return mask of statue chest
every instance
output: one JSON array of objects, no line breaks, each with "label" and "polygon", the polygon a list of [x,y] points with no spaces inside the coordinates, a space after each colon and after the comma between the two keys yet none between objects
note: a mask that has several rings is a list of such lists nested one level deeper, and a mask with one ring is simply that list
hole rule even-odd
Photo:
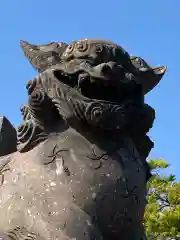
[{"label": "statue chest", "polygon": [[[73,130],[69,130],[61,134],[50,137],[33,150],[21,155],[21,160],[16,155],[9,165],[9,170],[5,174],[0,196],[0,203],[3,209],[7,208],[8,224],[13,226],[32,223],[27,226],[32,226],[38,221],[40,226],[44,223],[51,227],[57,231],[65,231],[68,236],[76,236],[77,229],[90,229],[94,226],[98,226],[103,234],[107,234],[113,232],[116,234],[128,224],[133,225],[142,218],[145,201],[145,193],[143,189],[142,182],[146,185],[142,162],[131,141],[127,139],[125,143],[117,149],[110,141],[108,145],[105,143],[100,146],[91,142]],[[136,210],[142,208],[142,212]],[[21,209],[26,209],[22,213]],[[76,224],[79,224],[76,229]]]}]

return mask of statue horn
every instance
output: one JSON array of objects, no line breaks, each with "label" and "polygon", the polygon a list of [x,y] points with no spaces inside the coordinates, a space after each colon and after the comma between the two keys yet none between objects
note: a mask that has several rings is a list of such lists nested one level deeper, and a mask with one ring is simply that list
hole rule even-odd
[{"label": "statue horn", "polygon": [[39,70],[38,63],[38,49],[36,45],[29,44],[27,41],[21,40],[20,43],[20,45],[24,53],[24,54],[27,58],[33,67],[37,70]]},{"label": "statue horn", "polygon": [[31,44],[26,41],[21,40],[20,43],[20,45],[25,55],[33,67],[40,72],[44,71],[45,70],[49,67],[57,64],[61,62],[61,56],[65,50],[67,46],[67,44],[62,42],[52,42],[47,44],[35,45]]},{"label": "statue horn", "polygon": [[166,71],[166,67],[165,66],[155,67],[152,66],[146,62],[145,61],[145,60],[140,57],[134,56],[130,56],[131,61],[133,65],[138,71],[137,77],[136,77],[135,81],[140,84],[142,85],[142,90],[144,94],[144,95],[151,91],[160,81],[164,75]]}]

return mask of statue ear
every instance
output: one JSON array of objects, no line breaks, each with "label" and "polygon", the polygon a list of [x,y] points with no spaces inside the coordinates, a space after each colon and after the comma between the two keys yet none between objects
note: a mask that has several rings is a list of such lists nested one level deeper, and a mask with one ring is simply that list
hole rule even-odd
[{"label": "statue ear", "polygon": [[21,40],[20,43],[20,45],[23,50],[24,54],[35,69],[39,71],[37,72],[41,72],[52,66],[57,64],[61,62],[61,56],[65,50],[68,45],[66,43],[60,42],[52,42],[48,44],[44,44],[38,45],[29,44],[28,42]]},{"label": "statue ear", "polygon": [[[149,74],[148,73],[147,76],[147,82],[145,79],[143,88],[144,94],[145,94],[152,90],[160,81],[164,75],[166,71],[166,66],[161,66],[159,67],[152,67],[152,72],[151,70]],[[149,81],[148,79],[148,75],[149,75]]]},{"label": "statue ear", "polygon": [[154,67],[145,62],[142,58],[134,56],[129,57],[131,58],[132,64],[136,67],[138,71],[138,75],[136,79],[137,83],[141,84],[144,95],[146,94],[154,88],[160,81],[164,75],[166,71],[166,66]]}]

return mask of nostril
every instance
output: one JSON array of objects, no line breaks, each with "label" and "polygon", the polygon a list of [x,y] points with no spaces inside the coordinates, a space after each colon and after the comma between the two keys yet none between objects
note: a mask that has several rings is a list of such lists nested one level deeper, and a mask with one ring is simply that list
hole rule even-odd
[{"label": "nostril", "polygon": [[103,75],[108,75],[112,73],[112,68],[107,64],[106,64],[102,67],[101,71]]},{"label": "nostril", "polygon": [[113,70],[117,68],[119,66],[114,62],[111,61],[106,64]]}]

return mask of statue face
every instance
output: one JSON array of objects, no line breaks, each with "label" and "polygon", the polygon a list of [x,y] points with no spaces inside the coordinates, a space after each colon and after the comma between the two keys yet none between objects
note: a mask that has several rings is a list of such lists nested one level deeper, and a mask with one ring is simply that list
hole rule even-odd
[{"label": "statue face", "polygon": [[83,39],[78,41],[74,41],[70,44],[56,42],[40,45],[33,45],[23,41],[20,42],[25,54],[34,67],[40,72],[50,69],[54,70],[54,75],[62,82],[70,87],[77,89],[78,92],[84,96],[91,99],[104,100],[112,102],[121,103],[138,94],[139,97],[151,90],[161,79],[165,71],[165,67],[154,68],[147,64],[143,59],[136,57],[130,57],[128,53],[123,48],[112,42],[99,39]]},{"label": "statue face", "polygon": [[103,100],[119,103],[128,98],[130,93],[140,88],[140,86],[135,83],[134,79],[138,73],[138,71],[134,66],[131,61],[128,53],[124,49],[117,45],[109,41],[100,40],[94,39],[84,39],[79,41],[75,41],[68,45],[61,57],[62,62],[56,65],[51,67],[55,69],[55,76],[61,81],[65,84],[67,84],[71,87],[75,88],[84,96],[92,99]]}]

